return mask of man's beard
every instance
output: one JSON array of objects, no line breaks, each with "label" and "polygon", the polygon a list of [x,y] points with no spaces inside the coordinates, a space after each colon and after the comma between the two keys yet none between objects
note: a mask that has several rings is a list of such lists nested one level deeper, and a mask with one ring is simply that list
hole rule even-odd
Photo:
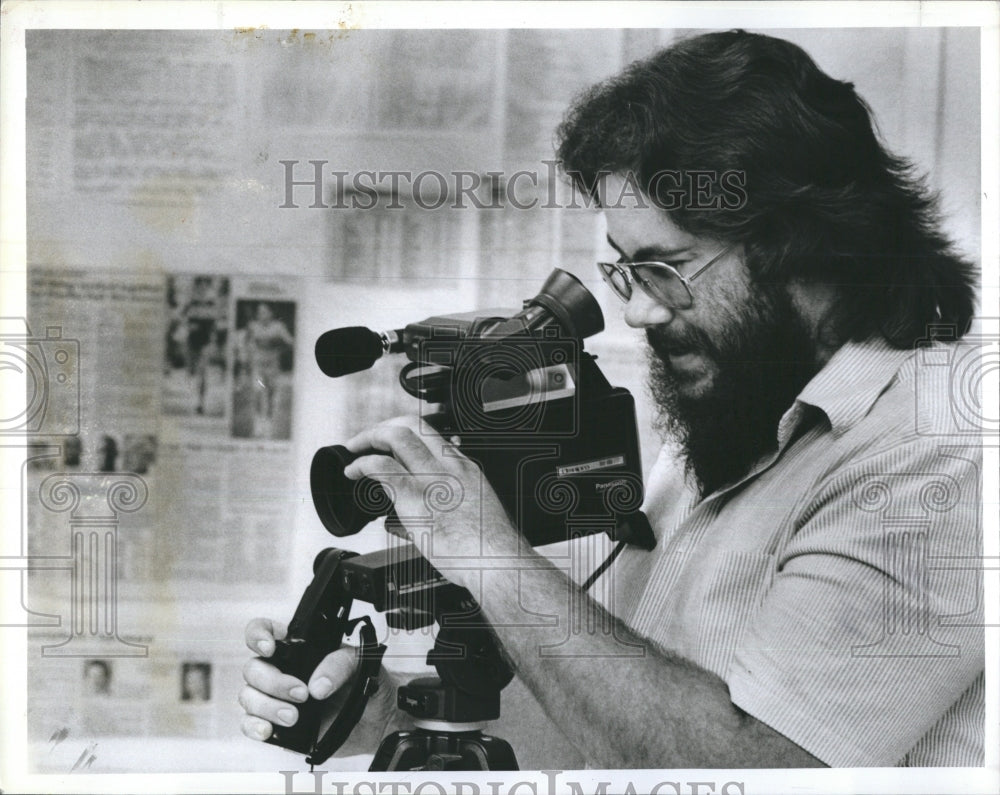
[{"label": "man's beard", "polygon": [[[739,309],[716,335],[689,327],[680,333],[667,325],[647,329],[650,365],[650,386],[658,408],[660,429],[679,443],[686,458],[688,472],[695,477],[703,496],[744,476],[761,456],[775,449],[778,421],[817,370],[815,342],[781,286],[754,284],[749,302]],[[695,390],[698,373],[673,367],[668,356],[695,353],[708,360],[712,369],[708,388]]]}]

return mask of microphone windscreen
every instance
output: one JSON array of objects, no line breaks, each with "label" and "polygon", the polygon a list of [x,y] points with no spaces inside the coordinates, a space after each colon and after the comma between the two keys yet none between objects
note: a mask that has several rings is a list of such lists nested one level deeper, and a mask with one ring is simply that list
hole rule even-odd
[{"label": "microphone windscreen", "polygon": [[315,355],[318,366],[328,377],[338,377],[370,368],[383,353],[382,339],[379,334],[365,327],[346,327],[327,331],[318,338],[315,347]]}]

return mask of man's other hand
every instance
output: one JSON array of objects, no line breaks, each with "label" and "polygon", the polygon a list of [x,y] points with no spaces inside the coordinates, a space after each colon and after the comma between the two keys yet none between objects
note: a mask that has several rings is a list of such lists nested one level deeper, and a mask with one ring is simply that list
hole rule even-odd
[{"label": "man's other hand", "polygon": [[[305,702],[310,695],[317,700],[328,700],[327,718],[339,711],[349,683],[355,674],[358,664],[356,648],[344,647],[329,654],[320,662],[307,683],[283,673],[266,659],[274,654],[276,640],[284,639],[288,627],[280,622],[264,618],[255,618],[246,625],[245,638],[248,648],[260,656],[249,659],[243,669],[244,685],[237,700],[246,712],[240,724],[243,734],[252,739],[263,741],[271,736],[274,724],[291,727],[298,719],[297,705]],[[364,716],[338,755],[374,753],[391,717],[395,714],[395,684],[383,667],[380,671],[379,690],[370,700]]]}]

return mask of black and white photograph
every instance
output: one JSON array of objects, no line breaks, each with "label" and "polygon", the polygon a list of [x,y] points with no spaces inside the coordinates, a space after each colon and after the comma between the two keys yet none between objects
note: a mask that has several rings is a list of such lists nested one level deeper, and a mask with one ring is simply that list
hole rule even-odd
[{"label": "black and white photograph", "polygon": [[157,437],[153,434],[132,433],[134,434],[126,434],[123,456],[125,471],[148,477],[152,472],[156,463]]},{"label": "black and white photograph", "polygon": [[3,229],[0,458],[5,525],[0,552],[0,792],[161,792],[764,795],[780,793],[995,793],[1000,791],[1000,484],[1000,165],[1000,4],[993,2],[476,3],[3,2]]},{"label": "black and white photograph", "polygon": [[94,696],[106,696],[111,693],[112,677],[111,661],[99,659],[92,659],[84,661],[83,672],[84,690],[87,695]]},{"label": "black and white photograph", "polygon": [[295,303],[286,301],[254,300],[238,299],[236,303],[237,322],[235,327],[231,435],[241,438],[289,439],[291,432],[292,385],[294,354]]},{"label": "black and white photograph", "polygon": [[226,388],[229,286],[229,278],[207,275],[172,275],[167,277],[167,303],[168,323],[165,337],[164,362],[163,410],[166,414],[220,417],[225,414],[225,392]]},{"label": "black and white photograph", "polygon": [[181,667],[180,688],[180,700],[184,702],[208,702],[211,698],[211,664],[203,662],[184,662]]}]

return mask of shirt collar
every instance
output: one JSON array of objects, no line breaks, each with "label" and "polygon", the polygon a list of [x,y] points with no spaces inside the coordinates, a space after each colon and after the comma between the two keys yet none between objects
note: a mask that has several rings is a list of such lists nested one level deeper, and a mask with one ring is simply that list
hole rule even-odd
[{"label": "shirt collar", "polygon": [[772,466],[784,452],[808,418],[811,407],[824,413],[829,421],[834,436],[839,436],[867,415],[880,395],[888,387],[907,358],[912,355],[912,351],[893,348],[881,337],[862,342],[848,342],[836,351],[824,367],[807,384],[780,420],[777,433],[777,448],[760,459],[743,477],[709,495],[707,499],[713,499],[734,489]]},{"label": "shirt collar", "polygon": [[828,417],[833,434],[839,436],[867,415],[878,398],[893,380],[905,360],[912,355],[912,351],[893,348],[881,337],[862,342],[848,342],[835,352],[829,361],[805,387],[779,425],[779,439],[787,436],[803,413],[802,405],[812,406],[822,411]]}]

